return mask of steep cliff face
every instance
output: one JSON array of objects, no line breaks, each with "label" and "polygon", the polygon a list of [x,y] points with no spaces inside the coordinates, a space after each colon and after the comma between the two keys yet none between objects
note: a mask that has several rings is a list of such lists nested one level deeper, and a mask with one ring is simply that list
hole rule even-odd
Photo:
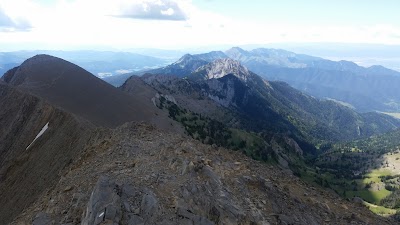
[{"label": "steep cliff face", "polygon": [[[41,193],[55,183],[58,179],[62,170],[67,165],[73,161],[83,148],[88,141],[89,134],[93,129],[93,125],[52,106],[41,100],[36,97],[21,92],[7,85],[0,84],[0,185],[0,203],[2,206],[0,212],[0,221],[5,224],[18,214],[26,207],[36,200]],[[49,128],[43,129],[47,123]]]}]

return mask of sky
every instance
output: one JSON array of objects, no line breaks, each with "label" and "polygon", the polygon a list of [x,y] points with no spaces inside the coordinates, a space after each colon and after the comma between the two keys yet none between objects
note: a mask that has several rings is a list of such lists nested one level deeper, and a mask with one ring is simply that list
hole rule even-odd
[{"label": "sky", "polygon": [[233,46],[257,44],[282,43],[365,43],[391,45],[400,45],[400,1],[396,0],[234,0],[0,0],[0,51],[31,49],[57,49],[61,50],[84,49],[123,49],[146,48],[179,49],[207,46],[229,45]]}]

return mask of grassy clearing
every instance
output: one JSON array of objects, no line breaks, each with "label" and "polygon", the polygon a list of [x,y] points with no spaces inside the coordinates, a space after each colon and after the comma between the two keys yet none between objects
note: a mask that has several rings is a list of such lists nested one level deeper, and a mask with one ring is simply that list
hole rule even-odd
[{"label": "grassy clearing", "polygon": [[392,173],[396,174],[400,174],[400,152],[397,151],[392,153],[386,153],[383,157],[384,161],[388,162],[386,170],[387,169],[393,172]]},{"label": "grassy clearing", "polygon": [[[359,197],[366,201],[370,203],[376,204],[380,204],[380,201],[391,194],[392,192],[386,189],[385,188],[385,183],[381,181],[380,176],[387,176],[392,174],[389,170],[380,169],[378,170],[374,170],[367,174],[364,179],[351,180],[336,178],[329,173],[321,174],[320,173],[320,177],[325,180],[329,183],[329,187],[333,189],[338,193],[342,195],[347,198]],[[375,185],[375,189],[370,187]],[[368,188],[367,185],[371,186]]]},{"label": "grassy clearing", "polygon": [[378,170],[373,170],[365,176],[367,177],[365,178],[357,181],[359,188],[364,188],[360,190],[350,191],[346,191],[346,197],[353,197],[357,196],[362,198],[366,201],[370,203],[379,204],[381,200],[390,195],[392,193],[384,188],[379,189],[381,190],[377,190],[365,189],[365,185],[373,183],[382,185],[383,188],[385,184],[381,181],[381,176],[388,176],[393,174],[388,170],[384,169],[376,169]]},{"label": "grassy clearing", "polygon": [[375,169],[377,170],[372,170],[370,173],[366,174],[366,178],[365,178],[361,181],[365,184],[372,182],[377,183],[381,183],[381,179],[380,176],[387,176],[392,175],[391,171],[390,171],[386,169]]},{"label": "grassy clearing", "polygon": [[363,203],[370,209],[368,210],[370,210],[376,214],[380,215],[381,216],[390,216],[395,215],[397,211],[394,209],[384,208],[386,207],[376,205],[366,202]]},{"label": "grassy clearing", "polygon": [[365,189],[361,190],[355,191],[347,191],[346,193],[346,197],[351,198],[356,197],[360,197],[364,200],[370,203],[377,204],[379,204],[380,200],[381,200],[389,195],[391,192],[385,189],[377,191],[372,191]]}]

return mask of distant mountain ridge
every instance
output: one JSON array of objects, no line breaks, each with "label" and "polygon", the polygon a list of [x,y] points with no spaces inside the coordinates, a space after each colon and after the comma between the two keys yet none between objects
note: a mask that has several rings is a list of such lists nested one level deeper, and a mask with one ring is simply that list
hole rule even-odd
[{"label": "distant mountain ridge", "polygon": [[400,73],[380,66],[372,66],[367,68],[359,66],[353,62],[345,61],[336,62],[315,57],[292,53],[286,51],[265,49],[256,49],[251,51],[242,51],[237,55],[227,53],[228,57],[236,58],[254,72],[270,80],[279,80],[284,81],[296,88],[300,90],[320,98],[330,98],[351,104],[359,111],[393,111],[400,110],[400,93],[395,90],[400,84]]},{"label": "distant mountain ridge", "polygon": [[[257,73],[258,71],[253,69],[258,65],[273,66],[287,68],[316,68],[325,70],[346,71],[359,75],[364,75],[364,76],[378,73],[382,75],[400,76],[400,72],[383,67],[384,66],[377,65],[366,67],[359,66],[353,62],[344,60],[338,61],[333,61],[303,54],[296,54],[296,53],[280,49],[275,49],[259,48],[248,51],[238,47],[234,47],[223,52],[221,51],[213,51],[208,53],[196,54],[193,55],[187,54],[181,57],[178,61],[172,64],[182,67],[183,64],[188,64],[188,62],[198,62],[202,61],[211,62],[217,59],[230,58],[239,61],[253,71]],[[196,65],[192,66],[192,71],[196,69]],[[153,69],[147,72],[152,73]]]},{"label": "distant mountain ridge", "polygon": [[240,62],[251,71],[269,80],[283,81],[300,90],[316,97],[332,99],[352,105],[357,110],[362,112],[379,111],[400,111],[400,92],[397,91],[397,87],[400,86],[400,72],[394,71],[381,66],[362,67],[352,62],[346,61],[332,61],[316,57],[300,54],[278,49],[256,49],[248,51],[235,47],[223,52],[213,52],[195,55],[186,55],[176,62],[168,66],[154,70],[146,71],[155,74],[161,74],[176,75],[182,77],[187,76],[200,67],[217,59],[231,58]]},{"label": "distant mountain ridge", "polygon": [[[238,61],[228,58],[221,58],[199,67],[180,81],[169,78],[165,78],[161,75],[152,77],[147,75],[143,78],[157,90],[172,95],[177,94],[181,95],[187,93],[196,97],[192,100],[196,102],[202,96],[210,99],[225,107],[233,107],[234,111],[246,118],[251,118],[252,122],[248,121],[243,123],[257,130],[269,127],[276,131],[281,130],[291,130],[303,135],[310,135],[314,138],[325,140],[342,140],[372,135],[376,132],[380,133],[394,129],[400,125],[398,120],[377,113],[365,114],[359,114],[352,110],[335,102],[316,99],[297,90],[282,82],[276,82],[266,81],[245,67]],[[190,62],[205,62],[204,57],[197,59],[195,55],[190,57]],[[184,60],[180,60],[172,65],[179,67]],[[168,74],[168,70],[159,69],[160,75],[164,72]],[[376,130],[376,126],[381,128]],[[218,57],[224,55],[218,54]],[[184,58],[188,58],[187,54]]]}]

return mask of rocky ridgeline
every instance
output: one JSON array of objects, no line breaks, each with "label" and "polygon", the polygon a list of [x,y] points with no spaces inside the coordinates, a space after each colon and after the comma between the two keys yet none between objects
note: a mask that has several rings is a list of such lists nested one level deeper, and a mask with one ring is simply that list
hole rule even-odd
[{"label": "rocky ridgeline", "polygon": [[277,168],[248,158],[238,152],[233,152],[219,147],[206,145],[179,135],[163,132],[145,124],[130,123],[113,130],[107,130],[84,149],[83,153],[70,165],[64,170],[58,184],[48,190],[32,205],[23,212],[12,224],[141,224],[257,224],[261,225],[276,224],[392,224],[390,220],[374,215],[361,205],[343,200],[336,194],[304,183],[296,177]]}]

